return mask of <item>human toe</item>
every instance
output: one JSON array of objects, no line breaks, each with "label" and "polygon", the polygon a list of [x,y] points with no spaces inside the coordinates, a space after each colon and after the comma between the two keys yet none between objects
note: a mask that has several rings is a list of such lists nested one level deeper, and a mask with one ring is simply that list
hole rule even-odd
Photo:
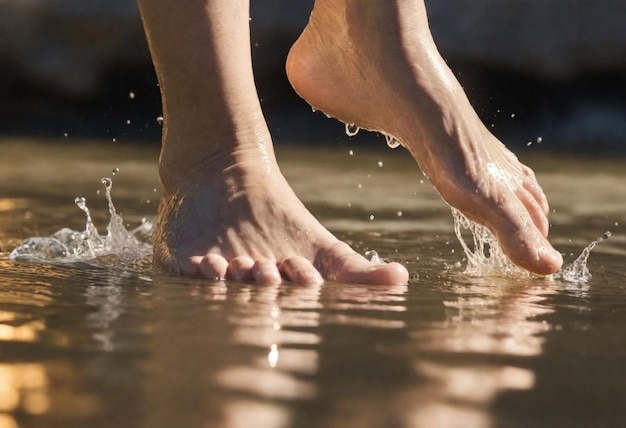
[{"label": "human toe", "polygon": [[500,245],[505,253],[513,263],[531,272],[543,275],[548,275],[554,273],[559,270],[563,262],[562,255],[554,249],[542,234],[537,229],[531,228],[515,230],[498,234],[498,238]]},{"label": "human toe", "polygon": [[199,276],[210,279],[217,280],[225,278],[228,267],[228,263],[224,257],[216,254],[208,254],[203,256],[195,256],[190,258],[188,264],[183,267],[183,274],[190,276]]},{"label": "human toe", "polygon": [[309,260],[303,257],[294,256],[287,258],[280,263],[278,267],[280,272],[290,281],[294,283],[308,285],[321,285],[324,281],[321,275]]},{"label": "human toe", "polygon": [[404,285],[408,283],[409,275],[407,269],[402,265],[395,262],[387,264],[381,264],[377,265],[373,264],[362,256],[354,252],[351,252],[325,264],[328,272],[328,277],[339,282],[350,283],[385,285]]},{"label": "human toe", "polygon": [[529,192],[522,188],[518,194],[520,200],[524,206],[534,225],[544,237],[547,237],[549,230],[549,223],[544,209],[536,199]]},{"label": "human toe", "polygon": [[255,263],[253,259],[249,257],[244,256],[240,256],[232,259],[229,264],[227,273],[228,277],[236,281],[248,281],[253,280],[254,276],[252,270]]},{"label": "human toe", "polygon": [[254,264],[251,270],[254,281],[259,284],[264,285],[277,285],[282,282],[282,278],[278,269],[275,262],[267,259],[258,259]]},{"label": "human toe", "polygon": [[549,206],[547,198],[542,188],[536,180],[534,172],[531,168],[524,166],[524,172],[525,178],[523,181],[523,187],[535,200],[541,208],[546,216],[549,212]]}]

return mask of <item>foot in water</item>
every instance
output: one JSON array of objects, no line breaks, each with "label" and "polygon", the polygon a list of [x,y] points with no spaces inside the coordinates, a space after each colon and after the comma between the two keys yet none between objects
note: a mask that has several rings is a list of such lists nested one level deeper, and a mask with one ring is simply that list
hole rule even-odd
[{"label": "foot in water", "polygon": [[240,151],[227,161],[204,162],[176,188],[165,187],[166,193],[160,207],[155,237],[154,259],[157,265],[186,276],[231,279],[271,285],[281,283],[282,279],[301,284],[319,284],[326,280],[348,283],[402,285],[408,283],[408,271],[398,263],[375,265],[335,237],[314,218],[296,196],[278,169],[270,146],[263,146],[263,141],[257,141],[256,147]]},{"label": "foot in water", "polygon": [[524,165],[495,137],[484,126],[470,104],[461,86],[437,51],[429,29],[423,1],[317,0],[307,27],[292,48],[287,61],[287,74],[295,90],[316,109],[347,123],[366,129],[381,132],[398,140],[409,150],[445,201],[462,212],[469,218],[488,227],[496,236],[503,250],[514,263],[534,273],[547,274],[556,272],[562,264],[562,257],[548,242],[547,200],[531,169]]},{"label": "foot in water", "polygon": [[221,0],[181,2],[174,0],[139,0],[139,5],[162,96],[164,124],[159,170],[164,191],[154,235],[154,263],[158,268],[188,276],[253,281],[262,284],[277,284],[284,280],[304,284],[318,284],[325,280],[369,284],[407,284],[408,271],[398,263],[374,265],[331,234],[305,208],[284,179],[276,163],[271,140],[256,91],[252,70],[249,27],[249,4],[245,1]]}]

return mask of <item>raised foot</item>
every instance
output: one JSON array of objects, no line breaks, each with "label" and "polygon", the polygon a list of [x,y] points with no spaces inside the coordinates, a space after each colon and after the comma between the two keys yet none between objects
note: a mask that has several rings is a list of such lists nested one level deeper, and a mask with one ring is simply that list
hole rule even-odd
[{"label": "raised foot", "polygon": [[445,201],[460,210],[470,219],[486,226],[495,234],[505,254],[516,264],[535,273],[548,274],[556,272],[562,264],[562,257],[548,242],[547,200],[531,169],[524,165],[486,129],[471,106],[462,88],[437,51],[429,31],[422,1],[404,1],[402,9],[395,1],[373,2],[343,0],[336,2],[317,1],[307,27],[290,52],[287,62],[287,74],[295,90],[316,109],[347,123],[395,137],[409,150]]}]

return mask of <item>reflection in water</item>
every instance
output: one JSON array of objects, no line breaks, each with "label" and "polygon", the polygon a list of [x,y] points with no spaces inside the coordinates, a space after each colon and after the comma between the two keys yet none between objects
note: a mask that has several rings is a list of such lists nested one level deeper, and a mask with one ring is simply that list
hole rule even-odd
[{"label": "reflection in water", "polygon": [[[495,424],[490,415],[490,407],[498,395],[507,390],[531,390],[535,385],[535,374],[527,368],[502,363],[497,356],[508,356],[508,361],[541,355],[546,334],[551,328],[550,324],[539,318],[554,312],[553,308],[544,303],[548,296],[557,293],[559,285],[547,280],[543,283],[501,278],[463,278],[463,283],[449,283],[449,289],[452,295],[443,301],[446,311],[446,320],[432,325],[429,329],[420,328],[410,332],[418,352],[433,356],[418,357],[413,364],[415,372],[428,380],[426,386],[408,392],[402,400],[419,399],[421,404],[406,415],[409,426],[431,426],[448,427],[457,426],[488,427]],[[437,357],[441,353],[458,356],[445,363]]]},{"label": "reflection in water", "polygon": [[88,314],[86,318],[87,324],[91,326],[94,330],[92,334],[93,339],[99,344],[98,348],[105,351],[113,351],[115,348],[115,332],[111,325],[122,313],[121,306],[123,294],[119,284],[113,283],[107,286],[99,285],[88,285],[85,292],[86,304],[96,308],[96,311]]},{"label": "reflection in water", "polygon": [[[347,238],[360,253],[375,247],[382,256],[408,262],[414,279],[408,287],[371,287],[348,285],[258,287],[247,284],[202,281],[160,276],[139,265],[119,267],[116,259],[104,259],[101,265],[50,266],[11,262],[6,256],[24,237],[51,233],[63,226],[83,227],[84,220],[71,203],[72,197],[96,190],[90,183],[111,170],[110,158],[78,146],[69,151],[45,144],[46,153],[31,156],[28,165],[5,162],[0,170],[6,195],[31,195],[26,199],[0,199],[0,428],[10,428],[34,421],[36,426],[91,427],[314,427],[551,426],[594,426],[594,419],[622,421],[623,409],[624,313],[623,309],[625,237],[621,232],[626,199],[623,172],[607,175],[604,181],[589,180],[588,165],[562,176],[548,175],[546,191],[554,196],[551,236],[559,249],[569,248],[571,260],[601,231],[613,229],[613,239],[593,251],[591,281],[583,285],[536,279],[472,278],[441,270],[458,260],[449,212],[429,185],[420,185],[413,161],[378,152],[369,155],[362,149],[347,162],[317,149],[283,163],[297,190],[332,229]],[[120,206],[128,207],[124,217],[133,225],[154,208],[136,204],[152,193],[158,178],[147,173],[155,167],[142,148],[136,157],[115,153],[115,161],[129,159],[124,171],[137,171],[136,177],[120,174]],[[366,183],[368,194],[358,205],[354,199],[358,183]],[[370,180],[368,166],[385,163]],[[18,159],[25,148],[16,143],[13,149]],[[61,170],[72,170],[74,174],[56,174]],[[558,158],[559,169],[568,161]],[[575,410],[571,403],[585,403]]]},{"label": "reflection in water", "polygon": [[[306,287],[287,284],[277,287],[260,287],[248,284],[226,283],[204,284],[188,288],[186,299],[168,283],[161,286],[162,278],[155,278],[155,309],[160,317],[157,329],[166,342],[157,337],[152,354],[154,358],[145,369],[152,373],[166,368],[170,372],[167,392],[148,379],[146,394],[150,402],[170,402],[169,410],[153,415],[164,427],[195,402],[196,412],[186,412],[185,425],[196,425],[200,420],[213,426],[237,427],[260,426],[316,426],[314,418],[302,424],[294,410],[299,406],[314,408],[336,394],[331,382],[340,382],[333,372],[336,362],[351,357],[343,349],[336,349],[338,345],[356,351],[351,340],[341,339],[341,331],[346,329],[359,331],[358,340],[374,331],[401,330],[406,324],[396,316],[404,313],[407,287],[374,287],[328,284],[322,287]],[[184,307],[191,316],[175,310],[178,305]],[[183,368],[179,363],[180,354],[186,355]],[[372,357],[363,352],[363,361]],[[201,405],[210,399],[211,406]],[[346,366],[347,373],[354,360]],[[206,338],[198,343],[198,336]],[[204,409],[202,417],[197,409]]]},{"label": "reflection in water", "polygon": [[312,331],[319,326],[319,296],[321,287],[272,287],[260,289],[254,286],[246,286],[238,289],[232,298],[229,310],[229,323],[233,326],[232,343],[260,348],[264,353],[251,361],[228,365],[216,374],[216,382],[226,389],[256,396],[261,400],[255,403],[249,399],[231,401],[226,405],[224,413],[224,426],[264,426],[258,422],[263,421],[270,426],[288,426],[291,416],[287,408],[273,404],[268,405],[266,400],[313,400],[318,394],[317,388],[311,377],[318,373],[319,355],[315,348],[322,340],[319,334]]},{"label": "reflection in water", "polygon": [[556,286],[550,287],[548,282],[543,286],[529,281],[517,283],[489,277],[488,283],[468,285],[466,284],[453,286],[455,297],[443,302],[448,309],[447,332],[446,342],[444,346],[447,350],[457,352],[471,352],[498,355],[525,356],[535,356],[541,354],[544,333],[550,329],[548,324],[537,319],[537,317],[552,313],[553,309],[541,304],[547,295],[557,293]]},{"label": "reflection in water", "polygon": [[[0,363],[0,428],[9,428],[18,426],[11,413],[18,412],[23,412],[30,415],[38,415],[47,412],[50,406],[50,400],[48,394],[48,379],[44,367],[37,363],[20,363],[14,364]],[[0,347],[3,342],[7,343],[24,342],[31,343],[37,341],[41,332],[46,329],[43,320],[23,320],[18,313],[0,310]]]}]

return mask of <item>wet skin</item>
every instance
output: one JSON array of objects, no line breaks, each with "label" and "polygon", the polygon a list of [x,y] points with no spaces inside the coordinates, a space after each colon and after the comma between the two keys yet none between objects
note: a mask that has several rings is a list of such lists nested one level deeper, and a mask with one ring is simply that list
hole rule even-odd
[{"label": "wet skin", "polygon": [[[285,280],[306,284],[318,284],[326,280],[374,284],[405,284],[408,280],[408,271],[397,263],[374,265],[331,234],[303,206],[280,173],[254,85],[250,55],[247,3],[228,0],[191,1],[181,5],[172,0],[139,0],[142,16],[163,96],[164,134],[159,168],[164,190],[155,236],[154,259],[157,266],[184,275],[249,280],[264,284],[275,284]],[[531,170],[522,164],[481,124],[462,89],[437,52],[429,32],[422,1],[317,1],[307,28],[291,50],[287,63],[287,72],[294,89],[315,108],[348,123],[394,136],[408,148],[444,199],[472,219],[488,226],[497,236],[505,253],[518,265],[543,275],[559,270],[561,257],[547,242],[547,201]]]}]

